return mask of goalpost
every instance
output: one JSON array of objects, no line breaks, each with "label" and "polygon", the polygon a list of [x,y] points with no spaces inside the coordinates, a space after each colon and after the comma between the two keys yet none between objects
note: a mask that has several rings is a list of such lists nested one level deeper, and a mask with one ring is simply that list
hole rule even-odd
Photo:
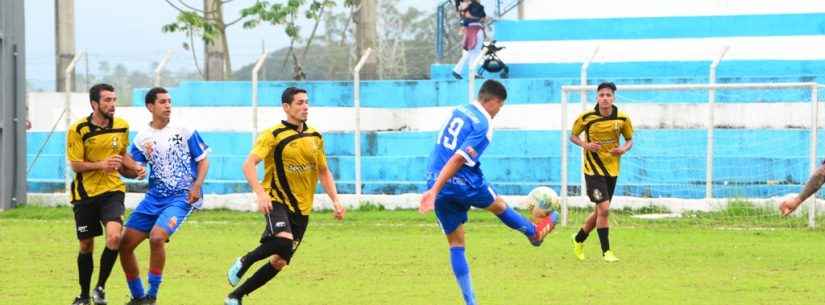
[{"label": "goalpost", "polygon": [[[615,195],[627,201],[643,202],[673,210],[719,211],[731,207],[737,202],[754,203],[765,211],[773,210],[778,197],[798,193],[818,164],[817,148],[818,110],[818,90],[822,85],[810,82],[794,83],[659,84],[618,85],[615,102],[621,111],[626,112],[634,125],[634,148],[621,158],[621,169]],[[561,87],[561,135],[560,194],[562,205],[562,224],[567,224],[570,205],[587,206],[581,170],[581,149],[569,144],[568,130],[579,113],[593,106],[596,86],[565,85]],[[795,215],[807,216],[807,225],[812,228],[816,225],[816,196],[812,196]],[[568,103],[575,94],[581,97],[581,109]]]}]

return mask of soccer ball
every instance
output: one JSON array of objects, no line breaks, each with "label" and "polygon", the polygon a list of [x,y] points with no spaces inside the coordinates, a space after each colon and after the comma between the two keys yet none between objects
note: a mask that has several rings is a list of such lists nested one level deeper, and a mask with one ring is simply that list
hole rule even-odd
[{"label": "soccer ball", "polygon": [[560,211],[560,201],[559,197],[556,192],[552,189],[546,186],[539,186],[530,191],[527,197],[528,203],[528,208],[532,209],[533,207],[537,207],[545,212]]}]

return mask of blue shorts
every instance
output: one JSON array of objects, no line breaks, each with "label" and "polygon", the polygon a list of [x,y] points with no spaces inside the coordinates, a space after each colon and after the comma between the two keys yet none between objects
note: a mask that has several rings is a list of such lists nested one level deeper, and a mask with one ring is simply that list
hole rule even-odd
[{"label": "blue shorts", "polygon": [[[434,209],[438,220],[444,233],[449,234],[456,230],[460,226],[468,220],[467,212],[471,207],[482,208],[486,208],[495,202],[497,195],[492,186],[485,182],[481,187],[475,187],[463,186],[452,184],[446,184],[439,194],[436,196]],[[432,183],[428,183],[428,187],[432,187]]]},{"label": "blue shorts", "polygon": [[179,228],[194,209],[188,202],[186,195],[161,198],[155,197],[147,194],[143,201],[140,202],[138,206],[130,216],[125,227],[149,234],[154,226],[158,226],[170,236]]}]

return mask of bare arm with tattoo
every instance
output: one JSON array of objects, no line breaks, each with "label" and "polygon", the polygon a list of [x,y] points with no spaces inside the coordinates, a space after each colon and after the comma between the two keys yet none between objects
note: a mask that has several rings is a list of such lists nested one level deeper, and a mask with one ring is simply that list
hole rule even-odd
[{"label": "bare arm with tattoo", "polygon": [[780,205],[780,211],[784,217],[794,211],[800,204],[818,191],[819,191],[823,184],[825,184],[825,165],[824,165],[817,168],[807,182],[802,191],[796,196],[792,198],[784,200]]}]

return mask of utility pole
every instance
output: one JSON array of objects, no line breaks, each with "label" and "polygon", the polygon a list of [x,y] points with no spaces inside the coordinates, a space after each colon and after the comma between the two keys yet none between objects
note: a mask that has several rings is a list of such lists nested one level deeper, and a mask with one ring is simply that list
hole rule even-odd
[{"label": "utility pole", "polygon": [[74,91],[74,84],[69,88],[64,88],[65,78],[64,72],[75,55],[75,23],[74,0],[55,0],[55,26],[56,58],[56,91],[61,92],[70,91]]},{"label": "utility pole", "polygon": [[[368,48],[372,48],[377,49],[377,20],[376,12],[377,0],[360,0],[358,15],[356,21],[357,26],[356,31],[357,54],[356,58],[360,58]],[[361,70],[361,74],[364,79],[377,79],[378,56],[370,56]]]},{"label": "utility pole", "polygon": [[[224,30],[218,29],[218,33],[213,38],[211,43],[205,43],[205,68],[206,80],[215,81],[225,80],[227,74],[231,71],[227,71],[227,66],[225,60],[226,56],[224,46],[226,45],[224,39]],[[204,18],[219,27],[223,25],[222,4],[221,0],[204,0]]]},{"label": "utility pole", "polygon": [[517,6],[517,16],[518,20],[524,20],[525,18],[525,4],[526,0],[520,0]]}]

